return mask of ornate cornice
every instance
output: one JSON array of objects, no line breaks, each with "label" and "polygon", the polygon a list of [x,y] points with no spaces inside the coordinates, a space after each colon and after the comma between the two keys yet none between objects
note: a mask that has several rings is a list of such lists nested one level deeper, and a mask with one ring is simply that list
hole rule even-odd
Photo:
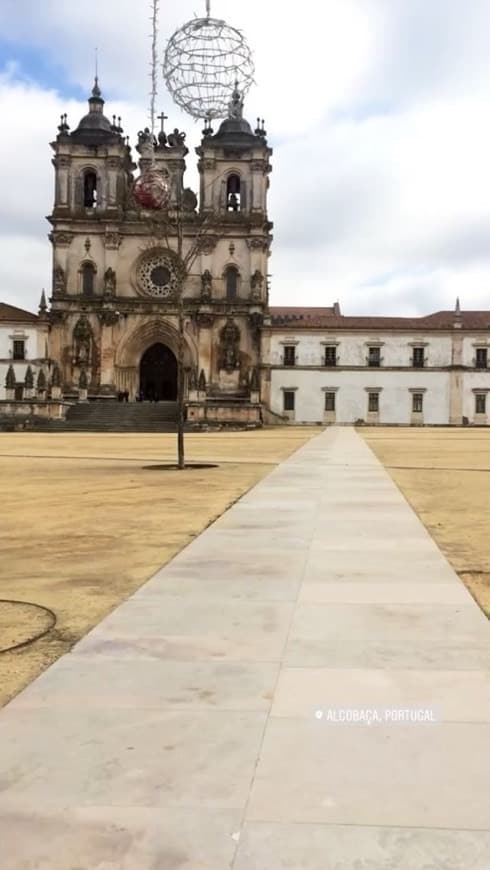
[{"label": "ornate cornice", "polygon": [[69,168],[71,165],[71,157],[66,155],[56,155],[52,161],[55,167],[59,169],[62,168]]},{"label": "ornate cornice", "polygon": [[199,249],[201,253],[206,254],[211,254],[215,249],[219,241],[219,237],[214,235],[205,236],[199,240]]},{"label": "ornate cornice", "polygon": [[259,250],[268,251],[270,246],[270,238],[263,236],[254,236],[247,239],[247,243],[248,247],[252,250]]},{"label": "ornate cornice", "polygon": [[119,318],[119,313],[112,309],[107,308],[103,308],[102,310],[97,311],[97,316],[101,324],[101,325],[110,327],[114,325],[118,322]]},{"label": "ornate cornice", "polygon": [[75,234],[73,232],[53,230],[49,235],[49,240],[55,245],[59,247],[68,247],[71,243],[74,238]]},{"label": "ornate cornice", "polygon": [[204,158],[199,161],[198,166],[199,171],[212,171],[216,169],[217,163],[216,159],[212,158]]},{"label": "ornate cornice", "polygon": [[52,326],[63,324],[65,321],[67,316],[67,312],[63,310],[55,309],[50,311],[48,316],[49,322]]},{"label": "ornate cornice", "polygon": [[214,318],[213,314],[205,312],[196,312],[193,316],[197,325],[201,328],[211,328],[214,323]]},{"label": "ornate cornice", "polygon": [[117,231],[106,231],[105,234],[104,241],[106,249],[111,250],[118,250],[122,241],[120,233]]}]

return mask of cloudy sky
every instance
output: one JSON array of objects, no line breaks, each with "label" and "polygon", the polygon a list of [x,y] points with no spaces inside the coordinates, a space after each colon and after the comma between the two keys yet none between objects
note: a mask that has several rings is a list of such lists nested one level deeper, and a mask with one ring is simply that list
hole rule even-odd
[{"label": "cloudy sky", "polygon": [[[452,307],[458,294],[465,309],[490,307],[490,0],[268,0],[212,0],[212,13],[244,30],[255,54],[257,82],[246,101],[248,118],[265,117],[274,156],[270,205],[275,239],[271,267],[273,304],[330,304],[338,299],[345,314],[414,314]],[[2,0],[0,7],[0,173],[0,300],[26,307],[36,307],[42,287],[50,287],[50,254],[45,217],[51,210],[53,189],[50,142],[54,138],[60,113],[66,111],[73,127],[86,110],[85,100],[93,78],[94,46],[99,46],[101,80],[109,116],[119,113],[134,145],[137,131],[147,123],[149,4],[142,0]],[[178,25],[204,10],[204,0],[161,0],[161,48]],[[173,107],[162,83],[159,103],[170,117],[170,125],[187,128],[190,141],[197,142],[200,128]]]}]

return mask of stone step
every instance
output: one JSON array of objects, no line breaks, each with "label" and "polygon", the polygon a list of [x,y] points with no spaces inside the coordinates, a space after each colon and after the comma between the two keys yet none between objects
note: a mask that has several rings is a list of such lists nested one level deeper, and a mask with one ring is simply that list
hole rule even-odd
[{"label": "stone step", "polygon": [[35,431],[64,432],[139,432],[143,433],[148,432],[177,432],[177,424],[170,421],[153,422],[155,423],[142,422],[137,425],[129,423],[128,424],[112,423],[94,423],[57,421],[49,420],[37,420],[34,425]]},{"label": "stone step", "polygon": [[49,431],[115,431],[132,431],[149,432],[176,431],[177,403],[173,402],[147,403],[88,402],[75,404],[68,409],[65,421],[37,421],[34,428]]}]

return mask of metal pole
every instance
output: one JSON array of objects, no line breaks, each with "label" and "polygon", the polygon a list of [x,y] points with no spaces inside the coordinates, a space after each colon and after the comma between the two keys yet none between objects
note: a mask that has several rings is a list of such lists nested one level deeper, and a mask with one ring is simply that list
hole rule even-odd
[{"label": "metal pole", "polygon": [[[184,278],[181,271],[179,283],[178,304],[178,389],[177,401],[178,409],[177,421],[178,441],[177,445],[178,453],[178,468],[181,470],[185,468],[184,444],[185,400],[184,341]],[[179,268],[183,260],[183,233],[180,206],[179,202],[177,216],[177,233]]]},{"label": "metal pole", "polygon": [[150,118],[151,124],[152,144],[155,131],[156,103],[158,92],[158,36],[159,4],[160,0],[152,0],[151,6],[152,10],[151,20],[152,24],[152,33],[151,38],[152,42],[151,59],[151,71],[150,75],[151,79],[150,106]]}]

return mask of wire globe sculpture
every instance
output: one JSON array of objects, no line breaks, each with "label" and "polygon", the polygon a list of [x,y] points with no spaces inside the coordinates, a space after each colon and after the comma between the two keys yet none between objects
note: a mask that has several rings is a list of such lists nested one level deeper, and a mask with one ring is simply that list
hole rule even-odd
[{"label": "wire globe sculpture", "polygon": [[168,43],[164,58],[163,73],[167,88],[177,105],[194,118],[208,120],[227,117],[234,90],[238,90],[243,98],[249,90],[254,81],[255,68],[251,51],[242,33],[225,22],[208,16],[188,22],[175,32]]},{"label": "wire globe sculpture", "polygon": [[144,171],[142,175],[135,182],[133,191],[134,197],[139,205],[144,209],[153,210],[168,208],[170,197],[170,192],[168,183],[162,173],[152,167]]}]

